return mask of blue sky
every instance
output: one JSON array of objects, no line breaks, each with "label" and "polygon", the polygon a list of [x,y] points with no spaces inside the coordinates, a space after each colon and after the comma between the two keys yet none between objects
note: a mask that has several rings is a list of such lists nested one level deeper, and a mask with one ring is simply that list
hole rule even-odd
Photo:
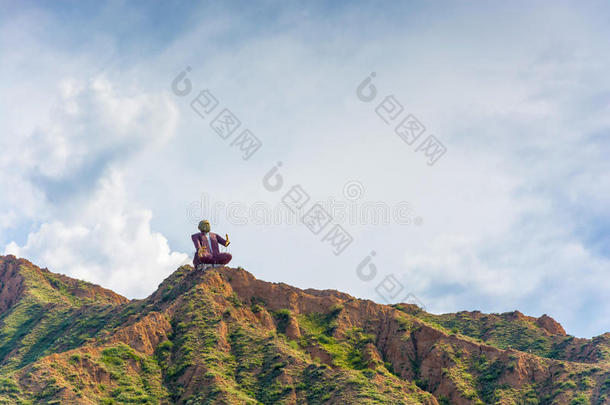
[{"label": "blue sky", "polygon": [[[111,2],[0,2],[0,148],[0,250],[25,257],[52,270],[96,282],[131,297],[145,297],[180,264],[190,260],[196,218],[202,200],[246,210],[262,205],[276,210],[289,187],[299,184],[315,202],[333,199],[347,206],[374,204],[408,207],[411,223],[371,224],[335,217],[354,240],[339,256],[301,223],[260,223],[244,214],[245,225],[221,212],[215,219],[214,230],[231,235],[233,261],[262,279],[307,287],[336,289],[383,303],[382,283],[390,276],[403,287],[395,301],[412,292],[432,313],[477,309],[486,312],[521,311],[531,316],[552,315],[573,335],[590,337],[610,330],[610,259],[609,254],[610,146],[609,7],[603,2],[434,3],[416,2],[230,2]],[[432,166],[375,114],[375,108],[390,94],[420,120],[448,151]],[[209,127],[212,116],[202,120],[190,107],[190,101],[206,88],[264,144],[248,161]],[[280,160],[285,186],[280,192],[269,192],[261,179]],[[367,104],[356,97],[356,88],[373,71],[378,97]],[[173,94],[170,83],[189,65],[192,92],[183,98]],[[377,274],[368,282],[357,276],[357,267],[374,249]],[[355,183],[359,198],[351,201],[344,191]]]}]

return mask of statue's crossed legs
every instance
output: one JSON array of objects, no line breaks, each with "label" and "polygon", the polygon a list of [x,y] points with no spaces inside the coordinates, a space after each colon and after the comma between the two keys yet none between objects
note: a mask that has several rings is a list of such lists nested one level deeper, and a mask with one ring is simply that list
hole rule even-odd
[{"label": "statue's crossed legs", "polygon": [[222,266],[228,264],[231,260],[233,256],[229,253],[224,252],[220,252],[215,254],[209,254],[197,255],[195,259],[195,269],[205,269],[211,267],[215,267],[218,265]]}]

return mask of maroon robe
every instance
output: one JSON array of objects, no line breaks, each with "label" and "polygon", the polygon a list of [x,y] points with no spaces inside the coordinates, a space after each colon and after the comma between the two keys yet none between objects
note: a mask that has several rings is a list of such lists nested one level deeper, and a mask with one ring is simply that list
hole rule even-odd
[{"label": "maroon robe", "polygon": [[[201,233],[193,234],[191,237],[196,249],[195,256],[193,262],[195,266],[202,264],[227,264],[232,258],[231,253],[221,252],[219,250],[219,243],[226,247],[226,240],[217,234],[210,232],[209,235],[212,246],[209,246],[207,234]],[[206,247],[206,252],[201,258],[198,254],[200,247]]]}]

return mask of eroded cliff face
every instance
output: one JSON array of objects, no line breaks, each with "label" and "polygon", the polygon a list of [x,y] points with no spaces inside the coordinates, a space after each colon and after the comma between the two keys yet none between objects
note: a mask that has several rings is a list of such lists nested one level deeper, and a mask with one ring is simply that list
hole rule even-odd
[{"label": "eroded cliff face", "polygon": [[4,313],[21,297],[24,288],[23,277],[20,273],[19,268],[19,261],[13,257],[8,257],[0,261],[0,313]]},{"label": "eroded cliff face", "polygon": [[[302,290],[285,284],[260,281],[243,269],[223,268],[200,272],[187,265],[176,270],[148,299],[128,301],[110,291],[38,269],[28,262],[9,257],[0,259],[0,305],[4,305],[0,320],[0,373],[3,378],[0,403],[105,403],[316,404],[536,404],[607,403],[610,392],[610,371],[608,335],[591,340],[568,337],[561,326],[547,315],[535,319],[519,313],[487,314],[476,312],[436,315],[426,313],[412,305],[385,306],[335,291]],[[36,294],[28,294],[28,288],[35,288]]]}]

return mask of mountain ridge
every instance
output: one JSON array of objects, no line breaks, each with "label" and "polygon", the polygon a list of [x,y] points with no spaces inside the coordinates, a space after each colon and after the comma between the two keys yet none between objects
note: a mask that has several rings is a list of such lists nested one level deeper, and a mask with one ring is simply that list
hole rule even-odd
[{"label": "mountain ridge", "polygon": [[282,283],[263,282],[241,268],[224,267],[201,272],[184,265],[167,277],[147,299],[130,300],[102,287],[40,269],[28,261],[10,256],[0,257],[0,403],[55,403],[270,404],[398,403],[409,404],[606,404],[610,390],[610,333],[587,340],[570,336],[549,316],[529,317],[517,311],[501,314],[484,314],[476,310],[434,316],[411,304],[382,305],[334,290],[301,289]]}]

